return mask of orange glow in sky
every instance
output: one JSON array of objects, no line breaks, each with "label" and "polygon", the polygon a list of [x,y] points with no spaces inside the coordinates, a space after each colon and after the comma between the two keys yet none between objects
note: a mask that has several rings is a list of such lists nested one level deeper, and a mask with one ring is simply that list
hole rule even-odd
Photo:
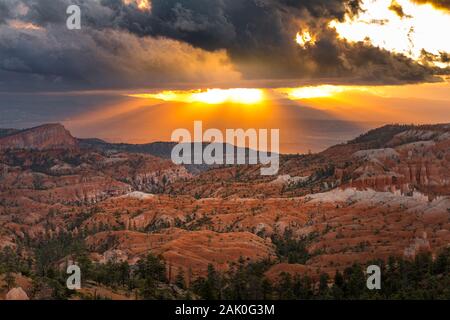
[{"label": "orange glow in sky", "polygon": [[148,99],[156,99],[165,101],[184,102],[190,103],[195,102],[199,102],[209,104],[238,103],[236,104],[256,104],[262,102],[264,98],[263,90],[257,89],[233,88],[235,89],[211,89],[201,90],[179,91],[174,91],[168,90],[156,93],[130,94],[129,97]]},{"label": "orange glow in sky", "polygon": [[353,86],[325,85],[288,88],[275,88],[188,90],[169,90],[158,92],[139,94],[121,93],[116,104],[106,105],[97,111],[83,114],[66,122],[65,125],[78,137],[96,137],[115,142],[144,143],[155,141],[169,141],[173,130],[180,128],[191,128],[194,121],[203,121],[205,130],[212,127],[223,131],[229,128],[257,128],[280,129],[280,147],[282,152],[291,153],[313,151],[320,151],[329,146],[349,140],[368,130],[385,124],[398,123],[441,123],[450,122],[450,82],[384,86]]},{"label": "orange glow in sky", "polygon": [[287,98],[294,100],[307,99],[326,97],[332,96],[337,93],[345,91],[346,86],[322,85],[317,86],[308,86],[296,88],[285,88],[277,89],[276,91],[287,96]]}]

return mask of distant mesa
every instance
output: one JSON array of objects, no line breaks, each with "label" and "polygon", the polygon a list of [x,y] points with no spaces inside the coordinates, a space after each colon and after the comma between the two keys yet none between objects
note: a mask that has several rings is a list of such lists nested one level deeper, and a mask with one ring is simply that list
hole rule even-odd
[{"label": "distant mesa", "polygon": [[0,139],[0,150],[11,149],[30,149],[34,150],[55,149],[73,149],[78,148],[78,140],[71,135],[69,131],[65,129],[63,125],[59,124],[47,124],[28,129],[20,130],[3,131],[4,135]]}]

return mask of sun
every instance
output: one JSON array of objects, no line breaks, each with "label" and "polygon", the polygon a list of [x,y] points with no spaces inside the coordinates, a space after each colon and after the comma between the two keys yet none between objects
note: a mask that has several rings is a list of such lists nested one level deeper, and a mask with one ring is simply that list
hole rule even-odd
[{"label": "sun", "polygon": [[261,103],[264,99],[264,93],[262,89],[237,88],[227,89],[219,89],[215,88],[213,89],[181,91],[176,91],[168,90],[155,93],[133,94],[127,95],[135,98],[156,99],[166,101],[186,102],[189,103],[198,102],[208,104],[221,104],[225,103],[248,104],[256,104]]},{"label": "sun", "polygon": [[262,90],[258,89],[241,89],[209,89],[204,92],[196,93],[192,95],[193,100],[196,101],[211,104],[219,104],[227,102],[237,103],[244,104],[255,104],[261,102],[263,98],[263,94]]}]

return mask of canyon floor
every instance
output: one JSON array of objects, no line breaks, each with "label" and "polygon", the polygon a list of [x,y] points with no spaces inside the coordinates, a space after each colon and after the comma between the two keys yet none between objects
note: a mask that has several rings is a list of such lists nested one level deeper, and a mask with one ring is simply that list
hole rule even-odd
[{"label": "canyon floor", "polygon": [[[215,272],[226,273],[241,264],[267,263],[263,275],[273,283],[280,282],[280,275],[307,276],[316,284],[324,273],[331,279],[356,263],[363,265],[378,259],[387,261],[391,256],[413,261],[420,253],[428,253],[433,260],[450,245],[450,124],[428,125],[388,125],[371,131],[345,144],[337,145],[317,154],[281,155],[279,174],[274,176],[260,176],[260,165],[246,165],[202,167],[197,170],[172,163],[163,148],[119,146],[100,141],[75,139],[62,125],[52,124],[24,130],[0,130],[0,248],[4,252],[0,257],[0,282],[6,283],[0,291],[0,298],[23,297],[37,299],[55,296],[55,288],[48,284],[49,270],[64,271],[68,264],[80,262],[80,254],[93,265],[123,264],[132,270],[141,270],[143,260],[149,253],[164,262],[164,279],[157,285],[168,292],[166,298],[175,298],[189,293],[190,284]],[[141,298],[130,286],[108,286],[97,281],[86,282],[77,298],[101,296],[113,299]],[[8,269],[8,264],[23,265],[26,272]],[[11,293],[9,282],[21,288]],[[185,285],[176,285],[183,278]]]}]

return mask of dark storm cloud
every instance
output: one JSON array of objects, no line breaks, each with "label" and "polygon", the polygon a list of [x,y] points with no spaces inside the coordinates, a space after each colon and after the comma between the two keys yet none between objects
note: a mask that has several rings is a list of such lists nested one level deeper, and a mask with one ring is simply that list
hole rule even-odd
[{"label": "dark storm cloud", "polygon": [[[68,90],[167,86],[168,84],[216,81],[224,77],[234,80],[238,80],[238,73],[233,70],[227,58],[225,51],[209,52],[194,48],[190,45],[166,38],[141,37],[117,27],[116,19],[120,18],[116,12],[96,1],[46,0],[8,0],[9,13],[4,12],[4,18],[0,26],[0,91],[17,90]],[[67,30],[66,25],[66,11],[68,4],[79,3],[82,13],[82,30]],[[33,27],[11,24],[11,21],[19,21],[25,24],[33,23]]]},{"label": "dark storm cloud", "polygon": [[283,46],[291,42],[301,23],[312,23],[316,20],[331,19],[335,18],[342,19],[346,12],[357,10],[358,2],[345,0],[198,0],[153,0],[151,13],[146,14],[124,4],[119,0],[103,0],[103,4],[118,12],[116,22],[122,27],[142,35],[165,36],[188,42],[204,49],[211,50],[224,48],[233,51],[253,50],[266,47]]},{"label": "dark storm cloud", "polygon": [[0,23],[5,23],[5,18],[9,16],[9,8],[6,3],[4,3],[0,2]]},{"label": "dark storm cloud", "polygon": [[[184,41],[206,50],[225,48],[234,62],[247,79],[274,78],[310,78],[333,77],[358,79],[384,83],[409,82],[425,81],[431,79],[435,70],[431,68],[421,66],[401,55],[372,47],[368,44],[351,44],[337,38],[337,34],[326,26],[331,19],[342,19],[346,13],[356,13],[360,4],[356,1],[332,0],[243,0],[239,1],[233,0],[210,1],[206,0],[153,0],[152,5],[152,12],[146,21],[145,27],[136,25],[134,19],[126,20],[129,8],[122,6],[128,11],[123,11],[121,26],[133,31],[156,36],[164,36]],[[311,30],[319,39],[315,45],[301,49],[294,40],[295,34],[303,28]],[[103,3],[110,5],[118,2],[110,0]]]},{"label": "dark storm cloud", "polygon": [[106,6],[102,5],[100,1],[88,0],[5,0],[10,2],[10,12],[15,12],[14,16],[10,15],[10,18],[15,18],[20,17],[21,20],[30,22],[44,27],[49,25],[56,24],[61,26],[65,26],[67,17],[66,10],[68,6],[74,4],[79,6],[82,12],[83,24],[89,26],[94,26],[97,28],[114,27],[114,17],[115,11]]},{"label": "dark storm cloud", "polygon": [[[342,82],[355,81],[367,81],[381,83],[432,81],[435,68],[422,66],[403,56],[373,47],[366,43],[352,44],[338,38],[335,32],[326,26],[331,19],[342,19],[346,13],[353,14],[359,11],[359,1],[352,0],[153,0],[151,11],[139,10],[136,5],[126,5],[120,0],[3,0],[0,15],[0,90],[13,86],[17,88],[27,86],[36,89],[49,88],[99,88],[145,86],[184,82],[195,82],[217,80],[217,74],[222,74],[222,80],[236,79],[236,74],[227,63],[227,56],[245,79],[305,79],[336,78]],[[82,12],[82,31],[70,31],[65,28],[66,9],[69,4],[79,4]],[[317,43],[313,46],[300,47],[294,40],[296,32],[307,29],[317,36]],[[41,27],[40,31],[17,30],[7,24],[12,18]]]}]

